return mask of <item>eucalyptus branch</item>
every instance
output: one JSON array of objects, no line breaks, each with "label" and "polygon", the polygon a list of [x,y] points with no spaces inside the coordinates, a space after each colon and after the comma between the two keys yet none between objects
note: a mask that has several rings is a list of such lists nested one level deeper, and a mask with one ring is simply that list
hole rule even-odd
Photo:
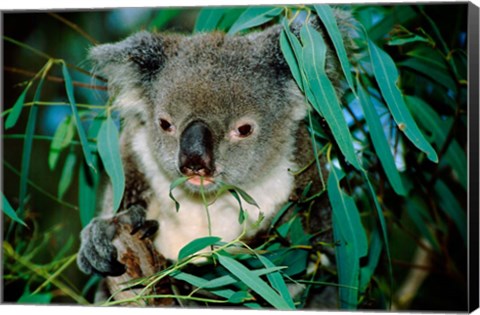
[{"label": "eucalyptus branch", "polygon": [[[73,81],[72,84],[77,87],[87,88],[89,89],[107,91],[108,88],[106,86],[94,85],[84,83],[76,81]],[[4,70],[8,72],[15,73],[30,77],[34,77],[35,73],[26,70],[13,67],[4,67]],[[64,84],[65,83],[64,79],[56,76],[46,75],[45,79],[52,82],[62,83]]]},{"label": "eucalyptus branch", "polygon": [[96,40],[81,28],[76,24],[70,21],[55,13],[51,12],[48,13],[48,14],[58,20],[65,24],[69,27],[71,28],[82,36],[86,39],[91,43],[95,45],[99,44],[100,43]]},{"label": "eucalyptus branch", "polygon": [[[43,194],[47,197],[55,201],[61,205],[62,205],[75,210],[79,210],[80,209],[76,206],[65,201],[61,200],[52,194],[43,189],[32,181],[28,179],[27,178],[27,183],[38,191]],[[17,175],[20,176],[20,172],[7,162],[3,159],[3,164],[10,170]]]}]

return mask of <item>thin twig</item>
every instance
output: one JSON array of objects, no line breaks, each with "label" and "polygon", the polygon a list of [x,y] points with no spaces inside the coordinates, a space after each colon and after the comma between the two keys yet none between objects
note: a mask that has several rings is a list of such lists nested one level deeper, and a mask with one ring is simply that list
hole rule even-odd
[{"label": "thin twig", "polygon": [[[37,73],[32,72],[22,69],[11,67],[6,66],[4,69],[6,71],[23,75],[30,77],[34,77]],[[105,91],[109,89],[105,86],[94,85],[83,83],[76,81],[71,82],[74,86],[92,89],[97,90],[103,90]],[[64,79],[61,78],[56,76],[47,75],[45,79],[46,79],[53,82],[64,83]]]},{"label": "thin twig", "polygon": [[99,44],[100,43],[82,29],[76,24],[70,21],[55,13],[51,12],[47,13],[53,17],[65,24],[81,35],[91,43],[95,45]]},{"label": "thin twig", "polygon": [[[27,183],[31,186],[36,189],[47,197],[57,202],[62,205],[78,211],[79,209],[78,207],[67,202],[61,200],[52,194],[46,191],[39,186],[35,184],[35,183],[28,179],[27,178]],[[3,164],[14,173],[19,176],[20,176],[20,172],[7,162],[3,159]]]}]

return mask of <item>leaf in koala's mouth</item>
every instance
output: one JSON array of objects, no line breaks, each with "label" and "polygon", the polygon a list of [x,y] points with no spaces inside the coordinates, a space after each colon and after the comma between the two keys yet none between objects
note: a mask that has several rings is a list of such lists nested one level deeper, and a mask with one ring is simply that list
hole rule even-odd
[{"label": "leaf in koala's mouth", "polygon": [[189,178],[187,177],[180,177],[171,183],[170,187],[169,196],[175,203],[176,210],[178,213],[180,206],[179,202],[175,199],[172,193],[173,190],[178,186],[186,182]]}]

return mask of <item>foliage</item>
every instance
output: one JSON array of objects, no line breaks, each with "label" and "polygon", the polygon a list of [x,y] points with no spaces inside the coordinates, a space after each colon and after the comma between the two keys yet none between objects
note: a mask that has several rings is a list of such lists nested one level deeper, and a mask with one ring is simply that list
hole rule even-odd
[{"label": "foliage", "polygon": [[[351,39],[356,47],[353,55],[348,54],[331,8],[325,5],[289,7],[211,8],[200,9],[193,32],[223,30],[230,36],[263,28],[276,22],[284,26],[279,43],[293,76],[310,107],[308,121],[313,146],[319,157],[327,160],[329,175],[324,181],[325,194],[314,195],[306,188],[300,201],[286,203],[271,224],[267,241],[252,249],[239,238],[227,244],[213,235],[193,241],[180,252],[178,263],[147,279],[139,279],[130,285],[151,286],[168,276],[196,288],[187,295],[162,296],[206,304],[241,305],[252,308],[300,309],[306,304],[309,293],[326,286],[338,288],[340,309],[389,308],[392,302],[404,308],[394,295],[405,275],[404,262],[415,247],[423,247],[435,261],[440,262],[437,272],[447,272],[446,279],[460,279],[457,287],[463,287],[464,252],[466,248],[466,194],[467,188],[466,145],[466,41],[457,39],[467,31],[459,24],[456,32],[445,31],[427,13],[433,8],[426,6],[353,6],[349,7],[359,22]],[[119,205],[124,187],[124,176],[118,149],[117,116],[110,106],[76,102],[80,87],[87,87],[89,92],[104,90],[104,79],[64,60],[54,58],[6,35],[3,41],[30,51],[47,61],[40,70],[21,85],[23,89],[12,106],[4,109],[4,142],[22,140],[19,171],[5,158],[3,168],[19,175],[18,190],[10,189],[2,194],[2,209],[6,216],[4,234],[4,285],[17,288],[19,294],[14,298],[20,303],[50,303],[55,296],[83,304],[89,303],[85,297],[98,278],[82,281],[83,292],[68,280],[65,272],[74,260],[76,249],[68,222],[53,228],[38,228],[37,217],[47,216],[46,209],[36,209],[29,196],[51,199],[84,227],[93,218],[101,172],[105,170],[113,187],[116,209]],[[311,244],[315,236],[302,229],[301,218],[312,202],[327,195],[333,210],[334,244]],[[39,157],[48,165],[49,172],[56,172],[57,195],[49,193],[42,184],[31,181],[33,143],[50,141],[48,152]],[[36,134],[40,108],[66,105],[72,110],[58,125],[52,137]],[[326,43],[334,49],[348,90],[342,100],[338,99],[325,70]],[[155,12],[147,25],[152,29],[164,27],[182,11],[170,9]],[[226,185],[222,191],[232,193],[239,202],[239,225],[246,219],[241,202],[255,203],[241,188]],[[63,82],[62,103],[55,96],[44,102],[44,84],[54,80]],[[322,264],[321,247],[334,247],[337,266],[332,269]],[[194,273],[187,272],[191,263],[200,257],[216,268],[200,268]],[[324,37],[305,21],[319,16],[324,31]],[[286,285],[304,286],[304,293],[292,299]],[[291,30],[290,25],[299,21],[303,24],[298,38]],[[278,218],[292,208],[295,215],[285,223]],[[50,247],[48,242],[57,242],[68,234],[68,243]],[[466,14],[465,6],[458,5],[454,8],[461,18]],[[174,189],[186,181],[181,178],[171,186],[172,199]],[[455,306],[465,310],[466,299],[456,302]],[[42,250],[54,254],[41,258],[36,255]],[[95,84],[78,82],[81,74]],[[460,248],[461,254],[451,255],[452,246]],[[79,26],[70,26],[73,30],[84,36]],[[60,72],[62,77],[54,77],[54,71]],[[140,294],[136,299],[151,298]],[[435,310],[435,304],[424,306]],[[211,252],[198,252],[209,247]],[[107,301],[106,306],[119,302]],[[425,266],[431,272],[435,266]],[[23,236],[26,230],[31,238]]]}]

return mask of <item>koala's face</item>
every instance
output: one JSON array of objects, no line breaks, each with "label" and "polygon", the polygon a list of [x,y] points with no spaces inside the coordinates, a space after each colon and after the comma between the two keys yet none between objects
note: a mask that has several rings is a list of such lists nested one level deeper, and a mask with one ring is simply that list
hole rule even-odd
[{"label": "koala's face", "polygon": [[[127,89],[132,87],[142,99],[140,114],[152,143],[151,151],[160,167],[168,174],[172,181],[181,176],[189,176],[186,188],[197,193],[202,183],[207,191],[216,190],[221,182],[244,188],[259,182],[273,171],[280,161],[286,156],[290,158],[293,153],[295,135],[299,122],[305,114],[305,108],[278,47],[278,32],[265,33],[249,37],[229,37],[216,33],[170,39],[156,37],[157,43],[145,33],[140,45],[127,56],[136,62],[128,68],[137,80],[134,84],[127,84],[125,77],[116,80],[119,97],[132,98]],[[129,119],[128,109],[123,117]],[[157,62],[154,56],[160,56],[161,60]]]}]

